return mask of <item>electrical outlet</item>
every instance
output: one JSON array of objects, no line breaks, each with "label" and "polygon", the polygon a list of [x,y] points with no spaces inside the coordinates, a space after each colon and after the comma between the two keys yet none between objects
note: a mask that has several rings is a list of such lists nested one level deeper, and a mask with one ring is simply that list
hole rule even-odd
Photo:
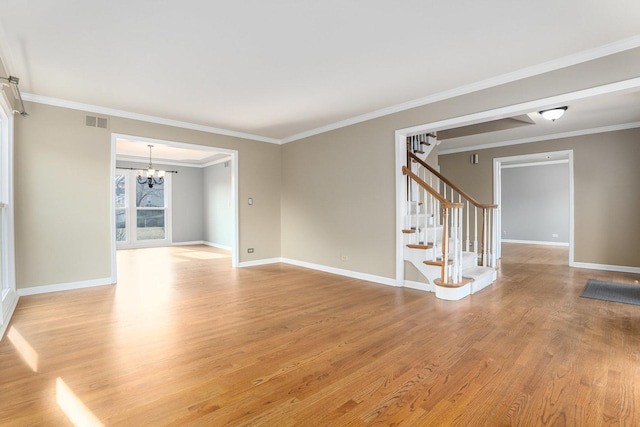
[{"label": "electrical outlet", "polygon": [[552,236],[554,238],[558,238],[558,234],[557,233],[553,233]]},{"label": "electrical outlet", "polygon": [[347,255],[343,255],[342,257],[341,255],[341,261],[346,262],[350,259],[349,258]]},{"label": "electrical outlet", "polygon": [[247,251],[249,253],[254,253],[254,248],[248,248]]}]

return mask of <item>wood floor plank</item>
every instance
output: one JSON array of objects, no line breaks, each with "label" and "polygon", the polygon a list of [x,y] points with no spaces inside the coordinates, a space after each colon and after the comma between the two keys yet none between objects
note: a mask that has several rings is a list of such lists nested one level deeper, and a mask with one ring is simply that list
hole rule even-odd
[{"label": "wood floor plank", "polygon": [[579,297],[588,278],[637,284],[640,275],[568,268],[568,249],[563,247],[504,244],[497,283],[461,301],[442,301],[430,293],[380,285],[283,264],[231,269],[229,253],[212,247],[194,246],[118,251],[118,285],[22,297],[6,335],[0,343],[0,426],[74,425],[61,396],[64,390],[103,426],[166,425],[362,426],[371,425],[423,426],[640,425],[640,307]]}]

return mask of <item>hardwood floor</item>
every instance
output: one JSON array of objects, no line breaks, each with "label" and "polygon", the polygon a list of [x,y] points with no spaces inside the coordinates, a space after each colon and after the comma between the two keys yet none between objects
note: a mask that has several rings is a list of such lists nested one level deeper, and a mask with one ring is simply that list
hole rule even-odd
[{"label": "hardwood floor", "polygon": [[640,275],[568,268],[566,248],[505,244],[497,283],[462,301],[441,301],[432,294],[409,289],[389,287],[282,264],[232,270],[226,252],[203,246],[121,251],[118,255],[119,285],[22,297],[6,335],[0,343],[0,425],[97,425],[116,426],[183,425],[348,426],[377,425],[437,426],[640,425],[640,306],[579,298],[587,278],[637,284]]}]

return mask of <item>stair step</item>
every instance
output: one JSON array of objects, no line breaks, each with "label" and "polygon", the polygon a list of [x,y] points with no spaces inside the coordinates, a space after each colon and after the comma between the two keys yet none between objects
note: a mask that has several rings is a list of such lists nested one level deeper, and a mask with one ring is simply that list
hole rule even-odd
[{"label": "stair step", "polygon": [[413,249],[424,249],[426,250],[434,248],[432,244],[425,244],[427,245],[421,244],[408,244],[407,247]]},{"label": "stair step", "polygon": [[403,228],[402,233],[407,234],[416,233],[416,230],[414,229],[404,229]]},{"label": "stair step", "polygon": [[471,294],[475,293],[483,289],[495,281],[497,277],[497,273],[496,270],[490,267],[477,266],[470,268],[462,270],[463,277],[467,277],[473,279],[474,281],[471,286]]},{"label": "stair step", "polygon": [[463,277],[460,283],[444,282],[439,279],[434,280],[434,285],[449,288],[459,288],[464,286],[474,281],[474,279],[468,278]]},{"label": "stair step", "polygon": [[[422,262],[426,265],[435,266],[441,266],[443,265],[443,261],[440,259],[441,260],[431,261],[427,260]],[[452,265],[453,264],[453,260],[449,259],[447,263],[448,265]]]}]

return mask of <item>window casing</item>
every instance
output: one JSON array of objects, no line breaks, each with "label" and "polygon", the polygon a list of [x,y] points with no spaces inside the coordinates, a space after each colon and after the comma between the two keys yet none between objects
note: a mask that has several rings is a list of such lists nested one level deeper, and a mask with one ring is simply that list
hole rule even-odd
[{"label": "window casing", "polygon": [[115,236],[117,248],[124,248],[158,246],[166,245],[171,243],[171,219],[170,196],[171,178],[169,173],[164,179],[164,184],[155,184],[150,189],[146,183],[142,184],[138,183],[136,170],[116,169],[115,180]]}]

